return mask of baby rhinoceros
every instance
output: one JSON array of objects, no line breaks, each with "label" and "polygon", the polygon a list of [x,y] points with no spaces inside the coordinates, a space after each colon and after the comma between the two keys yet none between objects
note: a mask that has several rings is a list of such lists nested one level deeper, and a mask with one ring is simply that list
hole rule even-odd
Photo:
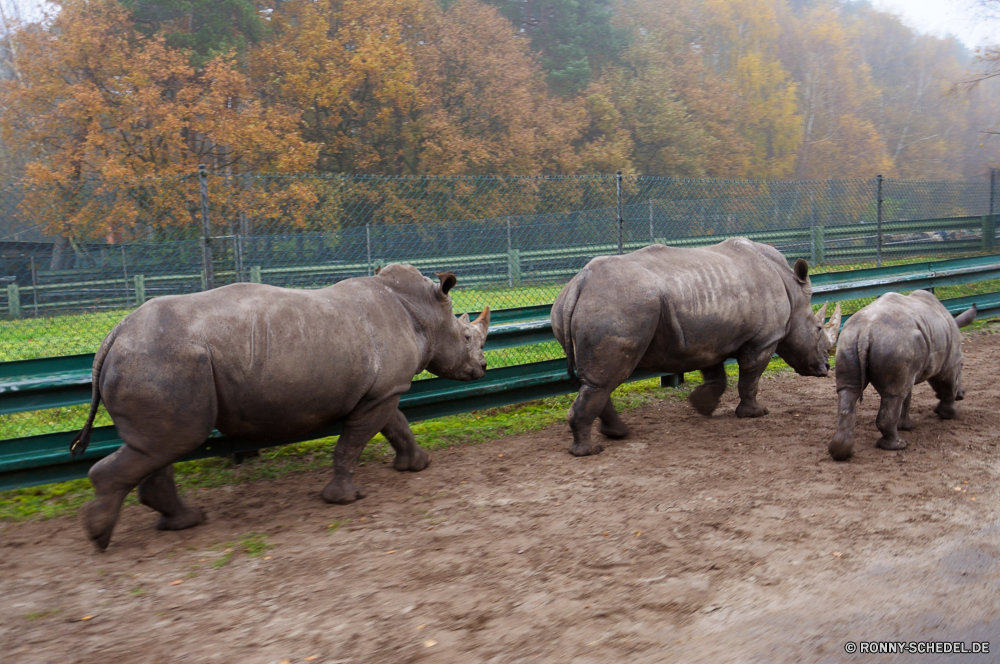
[{"label": "baby rhinoceros", "polygon": [[845,325],[840,335],[835,366],[839,408],[838,429],[828,448],[831,455],[838,462],[852,457],[857,403],[870,382],[882,398],[875,423],[882,435],[876,446],[887,451],[906,448],[907,442],[900,438],[897,430],[911,431],[912,425],[909,412],[913,385],[928,381],[940,401],[934,412],[944,419],[956,418],[955,401],[964,397],[961,381],[962,358],[960,329],[974,321],[977,312],[975,304],[955,319],[932,293],[918,289],[908,296],[888,292],[852,316]]},{"label": "baby rhinoceros", "polygon": [[321,493],[328,503],[350,503],[366,494],[352,479],[365,444],[380,431],[396,450],[395,469],[420,471],[430,463],[427,453],[418,446],[398,403],[416,374],[426,370],[451,380],[472,380],[483,376],[487,365],[482,351],[489,325],[489,308],[474,322],[454,316],[449,291],[458,281],[453,273],[441,273],[437,284],[409,265],[390,264],[375,276],[349,279],[318,290],[288,289],[259,284],[239,283],[201,293],[154,298],[131,313],[103,341],[93,365],[93,398],[86,426],[70,445],[75,456],[86,448],[99,402],[103,399],[124,445],[94,465],[89,474],[96,498],[82,510],[88,535],[101,551],[107,547],[124,498],[137,485],[140,502],[162,513],[157,528],[177,531],[201,523],[204,514],[178,497],[171,465],[200,446],[215,428],[227,435],[258,441],[286,440],[342,420],[343,430],[333,454],[334,476]]}]

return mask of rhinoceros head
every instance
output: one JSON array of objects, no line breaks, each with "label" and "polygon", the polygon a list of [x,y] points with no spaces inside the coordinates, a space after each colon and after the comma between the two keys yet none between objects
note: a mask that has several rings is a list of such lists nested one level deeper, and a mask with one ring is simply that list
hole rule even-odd
[{"label": "rhinoceros head", "polygon": [[787,289],[791,306],[791,313],[786,335],[777,348],[778,355],[783,359],[800,375],[817,376],[826,376],[829,371],[829,351],[836,343],[840,328],[841,314],[840,303],[837,304],[829,322],[825,321],[827,304],[814,314],[810,305],[811,287],[808,277],[808,264],[803,259],[797,259],[793,267],[794,285]]},{"label": "rhinoceros head", "polygon": [[427,368],[430,372],[442,377],[455,380],[472,380],[480,378],[484,375],[487,364],[482,350],[486,340],[490,318],[490,311],[488,305],[475,321],[471,321],[467,313],[458,318],[454,317],[451,299],[448,293],[457,282],[457,277],[451,272],[437,274],[440,281],[435,294],[439,304],[446,313],[437,327],[433,347],[433,352]]}]

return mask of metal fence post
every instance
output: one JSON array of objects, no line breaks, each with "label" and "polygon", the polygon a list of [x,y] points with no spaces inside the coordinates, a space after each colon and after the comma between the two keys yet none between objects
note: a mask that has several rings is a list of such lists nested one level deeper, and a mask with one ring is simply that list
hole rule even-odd
[{"label": "metal fence post", "polygon": [[996,187],[998,169],[990,168],[990,175],[989,200],[989,213],[988,220],[983,229],[983,248],[985,252],[992,252],[995,239],[996,227],[995,209]]},{"label": "metal fence post", "polygon": [[877,236],[876,259],[876,267],[882,267],[882,243],[883,239],[882,226],[882,208],[883,198],[882,194],[883,188],[883,177],[880,173],[877,178]]},{"label": "metal fence post", "polygon": [[242,282],[247,281],[244,274],[243,253],[243,246],[242,235],[238,233],[233,237],[234,247],[234,264],[235,282]]},{"label": "metal fence post", "polygon": [[32,282],[32,297],[33,301],[34,317],[37,318],[38,314],[38,293],[37,270],[33,254],[30,258],[30,263]]},{"label": "metal fence post", "polygon": [[141,305],[146,301],[145,288],[145,276],[141,274],[134,275],[135,300],[137,307]]},{"label": "metal fence post", "polygon": [[16,283],[10,283],[7,287],[9,316],[12,318],[20,318],[20,299],[19,288]]},{"label": "metal fence post", "polygon": [[125,307],[128,308],[129,304],[129,285],[125,249],[124,245],[120,245],[122,260],[122,265],[124,282],[125,296]]},{"label": "metal fence post", "polygon": [[649,201],[649,221],[650,241],[650,245],[655,244],[654,234],[653,217],[653,202],[651,198]]},{"label": "metal fence post", "polygon": [[199,172],[202,227],[203,235],[202,239],[203,245],[203,290],[210,290],[214,288],[214,278],[211,247],[211,234],[209,212],[208,185],[208,176],[205,164],[200,164]]},{"label": "metal fence post", "polygon": [[366,228],[366,243],[367,265],[367,276],[372,276],[372,267],[371,248],[370,227],[370,223],[366,223],[365,230]]},{"label": "metal fence post", "polygon": [[623,223],[622,200],[622,171],[618,170],[616,176],[617,204],[618,232],[618,253],[619,255],[623,254]]}]

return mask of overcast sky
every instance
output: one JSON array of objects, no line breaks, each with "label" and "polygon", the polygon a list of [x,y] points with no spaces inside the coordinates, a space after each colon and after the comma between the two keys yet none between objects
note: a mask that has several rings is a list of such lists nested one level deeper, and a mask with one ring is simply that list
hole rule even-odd
[{"label": "overcast sky", "polygon": [[979,17],[973,0],[873,0],[873,4],[877,9],[891,12],[900,16],[906,24],[922,32],[940,36],[950,33],[956,36],[971,48],[985,44],[1000,44],[1000,20],[985,20]]}]

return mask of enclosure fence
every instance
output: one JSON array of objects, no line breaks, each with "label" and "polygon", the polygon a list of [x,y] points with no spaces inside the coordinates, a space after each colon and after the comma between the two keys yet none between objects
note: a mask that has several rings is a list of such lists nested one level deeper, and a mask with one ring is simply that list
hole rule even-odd
[{"label": "enclosure fence", "polygon": [[44,335],[29,320],[84,313],[71,334],[87,340],[60,346],[61,350],[92,351],[103,335],[129,310],[155,296],[196,292],[242,281],[303,288],[324,287],[346,278],[370,275],[389,262],[407,262],[427,274],[453,270],[460,280],[453,294],[457,311],[475,311],[488,304],[495,309],[552,303],[561,286],[594,256],[630,252],[655,242],[680,247],[704,246],[737,235],[772,244],[790,258],[806,258],[815,269],[826,270],[997,252],[996,173],[980,181],[912,181],[881,178],[798,182],[705,180],[614,175],[515,177],[471,176],[435,177],[221,174],[200,170],[187,176],[124,182],[97,180],[38,186],[11,186],[0,193],[0,344],[18,344],[25,351],[13,359],[51,354],[46,348],[29,349]]}]

